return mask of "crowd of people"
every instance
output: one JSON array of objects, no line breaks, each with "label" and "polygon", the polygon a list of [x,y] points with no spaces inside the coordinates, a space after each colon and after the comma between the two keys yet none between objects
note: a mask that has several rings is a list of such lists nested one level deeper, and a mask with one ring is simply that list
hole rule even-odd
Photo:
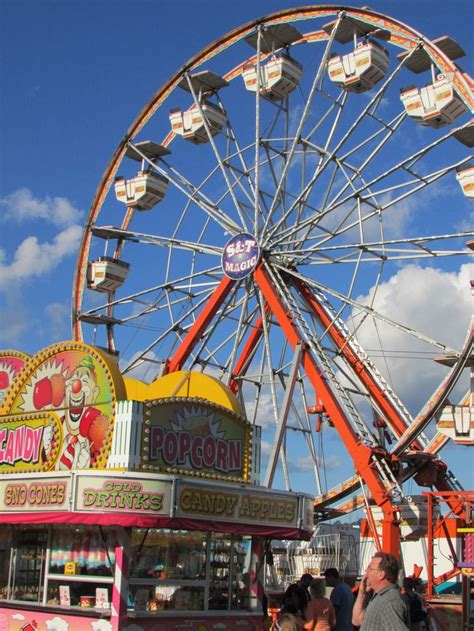
[{"label": "crowd of people", "polygon": [[[355,599],[352,589],[341,578],[336,568],[330,568],[325,571],[324,578],[315,578],[310,574],[304,574],[297,583],[290,585],[285,592],[281,609],[274,628],[278,631],[353,631],[357,629],[361,631],[424,631],[428,629],[426,609],[422,600],[416,591],[416,580],[411,578],[405,578],[403,585],[403,594],[398,585],[399,567],[397,559],[391,555],[383,552],[377,552],[372,558],[358,587]],[[326,586],[332,588],[330,595],[326,598]]]}]

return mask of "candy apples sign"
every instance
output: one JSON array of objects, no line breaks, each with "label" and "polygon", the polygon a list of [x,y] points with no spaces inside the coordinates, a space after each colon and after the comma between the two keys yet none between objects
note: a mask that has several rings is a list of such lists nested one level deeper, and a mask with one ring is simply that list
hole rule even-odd
[{"label": "candy apples sign", "polygon": [[250,474],[250,451],[251,425],[241,417],[221,406],[199,398],[175,398],[151,401],[145,405],[145,427],[142,452],[142,468],[205,477],[247,481]]},{"label": "candy apples sign", "polygon": [[[4,468],[10,466],[16,471],[20,468],[39,470],[55,469],[60,470],[99,468],[105,466],[109,452],[114,422],[116,400],[124,397],[125,391],[122,378],[114,362],[96,348],[77,342],[64,342],[45,349],[29,360],[10,388],[4,399],[0,414],[0,464]],[[25,458],[28,454],[26,448],[32,430],[38,450],[34,452],[35,460],[21,458],[11,462],[10,455],[1,460],[1,451],[19,453],[23,450]]]}]

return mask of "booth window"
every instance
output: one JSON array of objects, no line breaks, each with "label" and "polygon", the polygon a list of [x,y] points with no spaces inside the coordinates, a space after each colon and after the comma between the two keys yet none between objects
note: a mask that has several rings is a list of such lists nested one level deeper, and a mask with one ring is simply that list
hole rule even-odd
[{"label": "booth window", "polygon": [[107,603],[111,602],[115,557],[115,548],[117,544],[116,531],[112,528],[57,525],[52,527],[47,580],[48,578],[46,603],[51,605],[64,604],[64,600],[69,601],[71,606],[94,606],[98,587],[102,592],[102,597]]},{"label": "booth window", "polygon": [[250,557],[250,538],[195,531],[174,531],[162,529],[142,529],[136,528],[132,531],[129,602],[129,607],[135,611],[159,611],[163,610],[192,611],[249,609],[249,573],[246,563]]},{"label": "booth window", "polygon": [[97,588],[101,588],[103,599],[110,603],[113,579],[116,538],[114,529],[101,529],[97,527],[47,526],[33,526],[3,526],[0,547],[0,600],[4,600],[56,605],[61,604],[60,592],[67,593],[70,606],[84,606],[84,599],[88,599],[94,607]]},{"label": "booth window", "polygon": [[47,545],[47,527],[42,527],[5,526],[2,530],[2,538],[0,551],[1,595],[2,599],[41,603],[43,595],[45,560]]}]

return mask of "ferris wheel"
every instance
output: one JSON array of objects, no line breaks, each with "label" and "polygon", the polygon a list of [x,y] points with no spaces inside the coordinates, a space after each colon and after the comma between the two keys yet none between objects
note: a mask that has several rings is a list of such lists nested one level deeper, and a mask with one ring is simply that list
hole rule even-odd
[{"label": "ferris wheel", "polygon": [[[459,44],[446,35],[433,41],[400,22],[371,10],[317,5],[278,12],[239,27],[203,49],[156,92],[125,133],[101,179],[83,233],[73,287],[73,336],[120,354],[122,373],[148,380],[175,371],[202,371],[220,379],[238,396],[248,419],[260,430],[268,456],[261,482],[271,487],[277,475],[288,489],[298,490],[311,474],[317,509],[328,516],[351,509],[372,498],[384,511],[386,541],[394,541],[393,507],[403,496],[403,481],[431,467],[432,483],[440,489],[456,488],[458,482],[435,456],[442,443],[423,433],[468,362],[472,341],[456,349],[378,307],[379,290],[405,266],[441,266],[452,257],[467,256],[473,232],[452,228],[462,223],[466,200],[474,197],[474,171],[468,150],[474,144],[471,80],[455,62],[465,54]],[[451,356],[453,365],[432,401],[414,419],[391,385],[390,362],[396,350],[385,347],[384,332],[397,331],[401,349]],[[323,463],[341,440],[348,455],[336,484],[327,484]],[[364,349],[357,339],[369,324],[373,328],[377,349]]]}]

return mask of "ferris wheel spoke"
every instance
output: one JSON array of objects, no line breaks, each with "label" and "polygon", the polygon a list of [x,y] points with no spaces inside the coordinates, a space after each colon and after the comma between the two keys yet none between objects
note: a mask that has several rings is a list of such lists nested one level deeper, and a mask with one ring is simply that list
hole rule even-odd
[{"label": "ferris wheel spoke", "polygon": [[[357,189],[356,192],[360,196],[368,187],[372,188],[376,184],[396,172],[413,166],[420,158],[424,156],[454,135],[457,130],[454,129],[427,145],[426,145],[401,161],[398,162],[384,172],[375,177],[362,187]],[[336,202],[332,201],[324,211],[322,211],[321,215],[318,219],[329,212],[342,205],[352,198],[352,194],[341,199]],[[467,124],[458,129],[463,129],[469,125]],[[461,164],[465,162],[464,159],[459,162]],[[440,173],[438,170],[433,177]],[[441,172],[443,174],[444,168]]]},{"label": "ferris wheel spoke", "polygon": [[306,391],[303,383],[303,379],[300,379],[298,383],[298,387],[302,404],[302,408],[304,420],[304,424],[301,420],[301,425],[303,429],[303,436],[308,448],[309,453],[311,457],[312,465],[317,491],[321,495],[321,482],[319,468],[319,462],[316,450],[313,433],[311,427],[311,423],[308,411],[309,403],[308,403]]},{"label": "ferris wheel spoke", "polygon": [[[123,369],[124,373],[129,372],[138,366],[141,362],[141,358],[151,351],[170,335],[174,334],[178,331],[177,327],[184,323],[189,317],[190,313],[194,312],[206,303],[208,296],[207,292],[206,295],[192,307],[191,311],[187,311],[167,328],[163,332],[160,336],[156,338],[140,352],[140,357],[133,359],[129,364],[125,365]],[[185,332],[186,328],[183,324],[182,331]]]},{"label": "ferris wheel spoke", "polygon": [[[227,298],[215,316],[212,324],[204,333],[196,348],[197,348],[193,355],[193,361],[204,366],[211,363],[211,360],[215,360],[213,366],[217,366],[222,370],[226,364],[217,362],[217,357],[224,348],[228,348],[235,337],[234,331],[225,336],[223,340],[216,342],[211,348],[211,343],[213,336],[224,320],[229,321],[238,321],[239,317],[234,316],[234,312],[242,311],[246,303],[247,295],[245,294],[237,300],[238,285],[235,285],[232,289]],[[207,352],[206,356],[203,355]]]},{"label": "ferris wheel spoke", "polygon": [[294,270],[282,267],[277,265],[283,271],[287,274],[305,282],[326,294],[330,295],[347,304],[356,308],[359,312],[363,312],[393,327],[441,350],[446,353],[457,353],[454,349],[440,342],[413,329],[395,321],[378,312],[373,308],[354,300],[322,283],[310,278],[303,276]]},{"label": "ferris wheel spoke", "polygon": [[[231,153],[228,149],[224,165],[233,173],[234,177],[237,172],[237,176],[246,179],[250,193],[242,187],[245,195],[251,203],[253,209],[253,201],[255,197],[255,186],[250,174],[251,174],[251,170],[245,158],[245,152],[249,147],[241,147],[236,134],[232,125],[231,120],[227,117],[227,129],[228,137],[235,147],[235,151]],[[240,168],[232,162],[234,158],[237,158],[240,164]],[[217,99],[222,108],[224,107],[219,95],[217,93]],[[254,219],[249,216],[250,221]]]},{"label": "ferris wheel spoke", "polygon": [[[338,109],[330,131],[324,146],[321,150],[308,140],[314,132],[313,130],[306,139],[302,139],[303,147],[309,146],[320,155],[319,161],[317,165],[312,179],[313,185],[301,188],[305,192],[300,202],[298,202],[299,209],[296,218],[295,225],[298,225],[301,221],[303,211],[308,209],[307,202],[317,181],[317,177],[321,169],[324,162],[324,158],[327,154],[330,145],[340,122],[348,96],[348,92],[343,92],[341,102],[336,101],[334,106],[339,105]],[[335,170],[330,180],[328,190],[326,191],[325,198],[329,195],[329,191],[333,185],[337,164],[335,164]],[[308,228],[299,238],[299,243],[303,243],[309,235],[310,230]],[[282,229],[286,229],[286,225],[282,224]],[[292,212],[290,207],[288,214]],[[313,129],[316,130],[318,126]]]},{"label": "ferris wheel spoke", "polygon": [[[354,199],[362,198],[365,204],[370,205],[370,201],[367,197],[363,197],[363,193],[367,191],[377,183],[391,175],[405,166],[415,162],[421,157],[453,135],[453,131],[425,147],[393,166],[385,172],[359,187],[351,195],[347,195],[341,200],[325,208],[315,217],[309,217],[291,230],[283,230],[279,238],[273,242],[273,246],[283,243],[304,228],[309,227],[308,235],[312,230],[321,228],[320,222],[324,218],[350,202],[355,204]],[[413,186],[410,190],[403,193],[396,198],[388,199],[385,203],[379,204],[377,208],[363,217],[364,222],[378,215],[386,209],[405,199],[436,181],[448,173],[467,162],[464,158],[457,162],[419,178],[412,180]],[[332,230],[330,235],[323,237],[314,247],[322,246],[332,238],[341,235],[358,226],[359,220],[344,226],[354,207],[351,207],[350,211],[340,220],[338,226]],[[382,190],[385,196],[389,196],[391,191],[398,189],[400,185],[395,185]]]},{"label": "ferris wheel spoke", "polygon": [[[156,172],[163,176],[171,183],[192,202],[200,208],[219,225],[224,229],[237,233],[240,229],[238,225],[215,203],[212,202],[202,191],[175,168],[165,160],[161,159],[159,164],[151,161],[146,156],[136,145],[129,143],[129,146],[133,148]],[[166,166],[166,169],[161,166]]]},{"label": "ferris wheel spoke", "polygon": [[163,283],[124,296],[83,311],[79,315],[79,317],[90,316],[106,310],[110,307],[114,307],[127,304],[134,303],[140,304],[140,299],[148,295],[155,293],[159,294],[157,301],[163,298],[163,290],[177,286],[179,287],[178,283],[184,284],[186,281],[190,282],[197,277],[204,278],[209,278],[209,287],[212,288],[218,284],[218,275],[221,270],[220,266],[214,266],[193,274],[187,274],[171,281],[169,280]]},{"label": "ferris wheel spoke", "polygon": [[251,313],[248,312],[250,289],[250,281],[247,279],[245,284],[244,297],[236,329],[237,333],[234,337],[234,341],[228,361],[226,362],[224,380],[226,385],[230,385],[233,374],[236,367],[237,355],[238,349],[244,338],[246,333],[245,323],[252,322],[258,310],[258,306],[257,305]]},{"label": "ferris wheel spoke", "polygon": [[[340,236],[356,228],[361,224],[378,217],[384,212],[391,207],[395,207],[398,203],[402,202],[426,187],[432,184],[448,173],[454,171],[459,164],[464,164],[465,159],[455,164],[449,166],[432,174],[427,175],[420,179],[417,184],[413,186],[410,190],[406,191],[395,198],[392,198],[387,194],[388,199],[385,203],[379,202],[376,208],[362,217],[351,223],[345,224],[349,216],[347,214],[334,231],[334,236]],[[368,185],[364,184],[363,188],[357,190],[355,194],[358,201],[360,198],[360,194],[363,189],[368,190]],[[319,243],[322,244],[328,241],[328,237],[324,237]],[[364,203],[371,206],[367,198],[364,198]]]},{"label": "ferris wheel spoke", "polygon": [[260,316],[262,319],[263,343],[264,341],[262,355],[264,355],[267,369],[270,389],[273,415],[273,420],[275,424],[278,422],[278,417],[279,409],[276,391],[275,380],[275,376],[272,359],[271,347],[269,335],[269,330],[270,330],[265,302],[262,294],[258,289],[257,294],[258,303],[260,310]]},{"label": "ferris wheel spoke", "polygon": [[146,243],[152,245],[160,246],[168,248],[172,246],[176,249],[187,250],[197,252],[201,254],[208,254],[218,256],[222,256],[222,248],[220,247],[207,245],[199,242],[185,241],[181,239],[175,239],[165,236],[142,233],[132,230],[123,230],[111,227],[101,227],[97,226],[93,228],[93,232],[96,236],[107,235],[108,238],[116,238],[124,241],[128,241],[136,243]]},{"label": "ferris wheel spoke", "polygon": [[[382,85],[365,107],[348,130],[338,142],[335,147],[329,152],[326,151],[326,159],[318,169],[300,195],[304,197],[313,186],[321,175],[350,137],[365,117],[371,115],[371,107],[375,111],[380,103],[385,92],[391,83],[411,56],[415,50],[414,48],[401,63],[396,68],[383,83]],[[277,230],[281,229],[281,222],[276,222],[273,226],[268,235],[270,240]],[[387,135],[387,140],[394,133],[389,126],[389,131]],[[368,164],[377,153],[373,153],[366,162]],[[293,231],[298,229],[295,225]],[[388,127],[384,124],[382,128]],[[321,220],[321,215],[317,217]],[[286,230],[282,230],[283,235]],[[310,220],[308,224],[313,223]]]},{"label": "ferris wheel spoke", "polygon": [[275,197],[262,228],[262,232],[267,242],[275,230],[275,225],[279,225],[281,221],[275,224],[267,235],[269,222],[276,209],[278,199],[290,165],[300,139],[303,127],[307,119],[314,96],[317,90],[318,84],[325,69],[334,40],[337,29],[341,20],[341,16],[339,16],[328,39],[321,61],[314,78],[301,116],[286,160],[283,167],[278,186],[275,192]]},{"label": "ferris wheel spoke", "polygon": [[256,80],[255,103],[255,144],[254,167],[254,222],[253,227],[255,238],[259,237],[260,184],[260,99],[261,71],[261,64],[262,60],[261,55],[262,27],[260,24],[257,29],[257,43],[256,66]]},{"label": "ferris wheel spoke", "polygon": [[193,99],[202,119],[207,135],[209,144],[211,146],[216,160],[227,187],[227,190],[231,198],[237,213],[244,227],[246,228],[245,220],[241,213],[241,209],[235,194],[234,189],[229,180],[227,171],[219,152],[212,133],[210,129],[209,123],[202,107],[201,94],[197,95],[192,82],[188,71],[184,75],[187,81],[188,87]]}]

